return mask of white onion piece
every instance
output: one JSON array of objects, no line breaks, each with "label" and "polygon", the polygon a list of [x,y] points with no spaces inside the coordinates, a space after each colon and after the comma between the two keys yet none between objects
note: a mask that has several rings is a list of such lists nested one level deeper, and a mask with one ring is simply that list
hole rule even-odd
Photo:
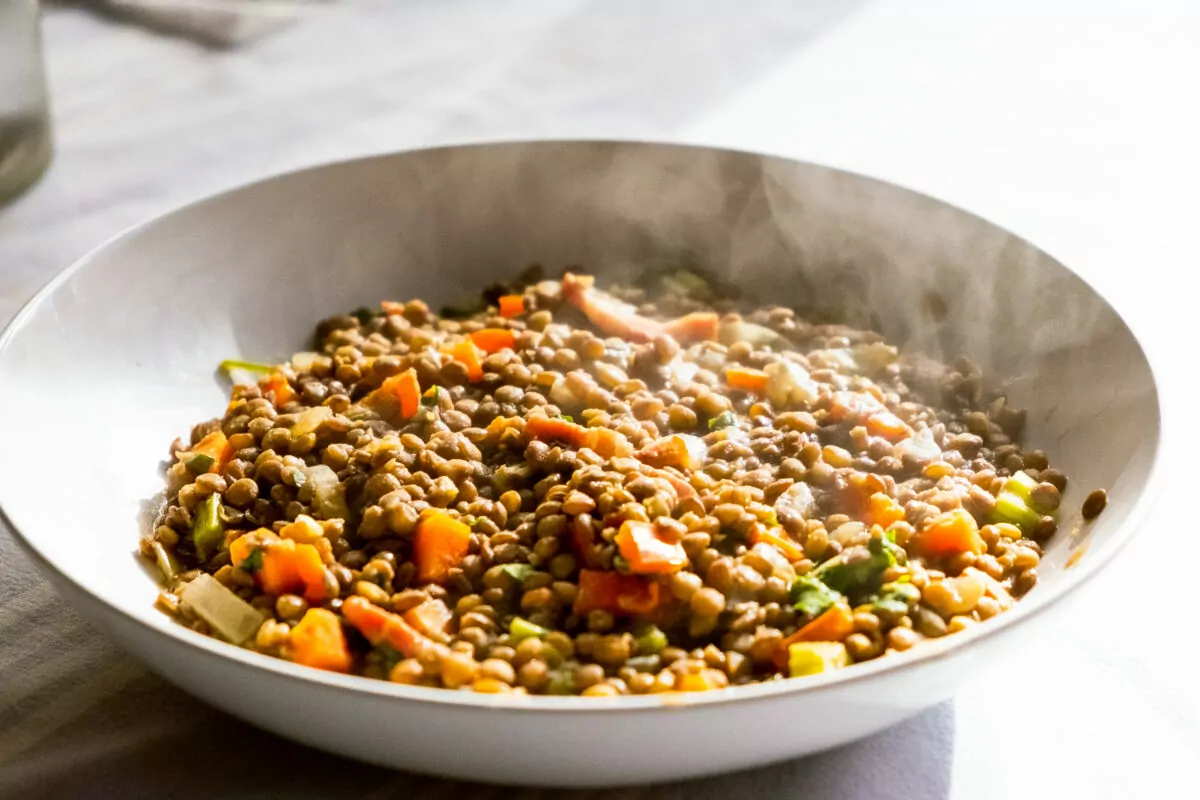
[{"label": "white onion piece", "polygon": [[809,406],[817,401],[819,394],[818,387],[806,370],[798,364],[786,360],[770,364],[764,370],[768,376],[766,392],[773,406],[780,410],[789,406]]}]

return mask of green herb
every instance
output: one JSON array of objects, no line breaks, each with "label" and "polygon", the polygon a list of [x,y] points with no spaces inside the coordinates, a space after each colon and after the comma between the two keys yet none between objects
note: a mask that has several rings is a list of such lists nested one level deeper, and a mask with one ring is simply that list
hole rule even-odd
[{"label": "green herb", "polygon": [[441,307],[440,316],[447,319],[463,319],[473,316],[486,310],[486,302],[482,296],[466,303],[454,305],[448,305]]},{"label": "green herb", "polygon": [[362,325],[367,325],[378,316],[377,312],[367,307],[361,307],[351,312],[351,316],[355,317]]},{"label": "green herb", "polygon": [[561,419],[565,420],[565,421],[570,423],[574,423],[574,419],[573,416],[566,414],[561,415]]},{"label": "green herb", "polygon": [[198,453],[190,456],[186,461],[186,466],[193,474],[202,474],[208,472],[215,462],[215,459],[210,455],[203,453]]},{"label": "green herb", "polygon": [[872,602],[873,610],[895,616],[900,616],[907,613],[912,606],[919,602],[921,595],[920,590],[908,582],[893,582],[883,586],[879,594]]},{"label": "green herb", "polygon": [[378,646],[377,650],[382,657],[385,671],[386,674],[390,674],[392,670],[399,662],[403,660],[403,655],[389,645],[384,644]]},{"label": "green herb", "polygon": [[708,421],[708,429],[711,431],[721,430],[725,428],[736,424],[736,417],[734,413],[730,411],[725,411]]},{"label": "green herb", "polygon": [[572,670],[564,668],[562,669],[556,669],[552,671],[546,688],[546,693],[553,695],[569,695],[575,693],[574,683],[572,674]]},{"label": "green herb", "polygon": [[193,526],[193,542],[197,555],[201,561],[206,561],[216,553],[224,539],[224,526],[220,514],[220,495],[213,493],[208,496],[197,509]]},{"label": "green herb", "polygon": [[881,582],[883,572],[890,567],[906,561],[906,555],[904,550],[886,538],[872,538],[866,548],[856,547],[844,552],[824,563],[814,571],[813,575],[827,585],[843,593],[855,592],[873,589]]},{"label": "green herb", "polygon": [[812,618],[816,617],[837,603],[842,597],[841,593],[827,585],[821,580],[811,575],[805,575],[796,578],[792,585],[790,592],[790,598],[796,610]]},{"label": "green herb", "polygon": [[618,554],[613,556],[613,568],[618,572],[624,574],[629,574],[631,571],[631,566],[628,561],[628,560]]},{"label": "green herb", "polygon": [[254,548],[251,552],[238,566],[242,569],[252,574],[257,572],[262,567],[263,561],[263,550],[260,548]]},{"label": "green herb", "polygon": [[514,580],[519,583],[523,583],[536,569],[530,564],[516,563],[501,565],[500,570],[508,575]]},{"label": "green herb", "polygon": [[525,639],[534,638],[542,638],[550,632],[547,629],[532,623],[520,617],[514,617],[509,627],[510,636],[514,642],[519,642]]}]

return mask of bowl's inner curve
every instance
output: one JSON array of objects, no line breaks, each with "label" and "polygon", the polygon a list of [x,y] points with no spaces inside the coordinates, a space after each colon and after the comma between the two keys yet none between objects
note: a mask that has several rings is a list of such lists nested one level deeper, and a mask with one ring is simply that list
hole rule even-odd
[{"label": "bowl's inner curve", "polygon": [[[675,146],[576,142],[448,148],[361,160],[289,175],[209,200],[153,222],[102,248],[28,312],[0,350],[0,506],[32,545],[62,572],[105,600],[158,627],[171,624],[151,608],[157,587],[132,556],[152,498],[163,488],[159,467],[170,442],[196,421],[220,415],[227,398],[214,368],[224,357],[279,361],[305,346],[317,319],[381,300],[421,297],[436,305],[474,294],[485,284],[537,261],[552,268],[574,263],[603,277],[655,262],[686,260],[725,275],[759,298],[835,313],[851,324],[874,325],[897,341],[941,358],[967,354],[1030,412],[1026,438],[1072,478],[1061,527],[1070,532],[1084,494],[1095,486],[1109,489],[1110,508],[1087,534],[1092,555],[1109,546],[1144,486],[1158,439],[1157,397],[1148,364],[1131,334],[1106,303],[1061,265],[1025,242],[981,220],[897,187],[816,166],[746,154]],[[1044,558],[1043,585],[1028,602],[1061,579],[1073,541],[1062,533]]]}]

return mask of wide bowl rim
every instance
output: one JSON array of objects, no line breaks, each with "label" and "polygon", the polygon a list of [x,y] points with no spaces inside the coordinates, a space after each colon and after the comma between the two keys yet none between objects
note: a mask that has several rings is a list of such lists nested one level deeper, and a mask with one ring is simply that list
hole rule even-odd
[{"label": "wide bowl rim", "polygon": [[[1103,546],[1072,566],[1060,580],[1023,600],[1007,613],[954,635],[923,643],[921,647],[803,680],[782,679],[731,687],[717,691],[608,697],[497,695],[398,684],[388,681],[310,668],[245,649],[174,624],[164,616],[162,624],[153,623],[134,612],[95,593],[80,580],[56,566],[37,544],[38,536],[21,531],[6,511],[4,496],[13,489],[0,485],[0,521],[45,574],[70,584],[80,595],[156,637],[292,681],[342,692],[396,700],[466,708],[528,712],[612,713],[619,711],[674,710],[835,691],[887,675],[895,675],[965,652],[1046,612],[1077,591],[1108,566],[1136,535],[1154,502],[1157,473],[1161,467],[1163,415],[1162,399],[1153,363],[1133,328],[1114,305],[1082,276],[1028,239],[967,209],[897,183],[850,170],[779,154],[689,142],[630,138],[555,138],[542,139],[504,138],[463,141],[352,156],[260,177],[166,209],[112,235],[55,275],[26,302],[0,332],[0,356],[12,344],[39,308],[71,277],[97,262],[105,252],[166,220],[207,205],[215,205],[238,193],[259,190],[269,184],[368,162],[443,151],[529,146],[640,146],[714,152],[753,158],[787,161],[901,191],[966,216],[1009,235],[1036,249],[1085,285],[1125,328],[1148,370],[1155,408],[1154,431],[1145,483],[1124,520]],[[0,441],[7,422],[0,419]]]}]

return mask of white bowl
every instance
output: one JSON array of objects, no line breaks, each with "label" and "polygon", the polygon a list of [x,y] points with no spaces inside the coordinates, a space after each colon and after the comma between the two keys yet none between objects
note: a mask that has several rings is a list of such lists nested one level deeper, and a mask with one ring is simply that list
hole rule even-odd
[{"label": "white bowl", "polygon": [[[1113,558],[1134,533],[1157,452],[1160,420],[1154,377],[1133,335],[1105,301],[1061,264],[1008,232],[930,198],[860,176],[779,158],[684,146],[602,142],[542,142],[440,148],[350,161],[286,175],[201,201],[124,233],[75,264],[39,293],[0,338],[0,509],[51,581],[86,616],[169,680],[236,716],[306,744],[383,765],[469,779],[520,784],[601,786],[691,777],[792,758],[865,736],[948,697],[1003,652],[1019,653],[1028,628]],[[135,555],[139,535],[150,522],[168,444],[195,422],[221,413],[227,397],[214,369],[223,358],[282,359],[304,346],[317,319],[384,299],[423,298],[434,304],[458,299],[535,261],[556,267],[572,263],[607,276],[651,260],[682,258],[703,264],[774,301],[837,310],[937,356],[968,354],[1030,411],[1026,437],[1071,476],[1061,533],[1047,550],[1040,585],[1013,611],[966,632],[822,677],[740,687],[707,694],[611,698],[501,697],[404,686],[313,670],[245,651],[179,627],[152,607],[158,588]],[[1108,489],[1110,506],[1095,524],[1080,529],[1079,503],[1094,486]]]}]

